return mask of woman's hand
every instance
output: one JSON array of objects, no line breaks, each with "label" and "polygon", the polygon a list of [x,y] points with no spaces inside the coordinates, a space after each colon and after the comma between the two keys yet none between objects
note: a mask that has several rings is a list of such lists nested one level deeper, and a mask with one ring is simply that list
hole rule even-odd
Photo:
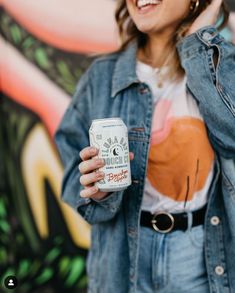
[{"label": "woman's hand", "polygon": [[214,25],[216,23],[220,10],[223,0],[212,0],[211,4],[198,16],[186,34],[186,36],[187,36],[206,26],[210,25]]},{"label": "woman's hand", "polygon": [[[80,178],[80,182],[84,187],[84,189],[80,192],[80,196],[82,197],[91,198],[98,200],[102,199],[107,196],[110,192],[101,192],[95,185],[94,187],[94,183],[104,178],[104,172],[100,171],[95,171],[100,168],[101,168],[105,165],[104,160],[97,157],[98,153],[98,149],[89,146],[89,147],[84,148],[80,153],[80,157],[84,161],[80,163],[78,167],[81,174],[83,174]],[[130,154],[130,160],[134,160],[134,155],[131,151]]]}]

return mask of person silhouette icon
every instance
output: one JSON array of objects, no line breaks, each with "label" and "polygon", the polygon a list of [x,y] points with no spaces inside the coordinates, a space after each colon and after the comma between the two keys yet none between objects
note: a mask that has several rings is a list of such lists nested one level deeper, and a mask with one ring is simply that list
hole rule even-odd
[{"label": "person silhouette icon", "polygon": [[8,283],[8,286],[14,286],[14,283],[12,279],[10,279]]},{"label": "person silhouette icon", "polygon": [[6,276],[4,283],[6,288],[11,289],[13,289],[17,287],[18,281],[16,277],[14,276],[8,276],[7,278]]}]

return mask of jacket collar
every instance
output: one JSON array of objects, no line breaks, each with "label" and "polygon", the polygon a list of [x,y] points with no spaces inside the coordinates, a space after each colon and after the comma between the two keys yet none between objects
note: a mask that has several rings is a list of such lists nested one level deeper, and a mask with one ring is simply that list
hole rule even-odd
[{"label": "jacket collar", "polygon": [[128,87],[132,84],[135,83],[139,83],[139,80],[136,74],[137,42],[133,41],[134,42],[130,43],[126,49],[120,53],[115,65],[114,70],[112,81],[112,88],[111,97],[114,98],[117,94],[119,92]]}]

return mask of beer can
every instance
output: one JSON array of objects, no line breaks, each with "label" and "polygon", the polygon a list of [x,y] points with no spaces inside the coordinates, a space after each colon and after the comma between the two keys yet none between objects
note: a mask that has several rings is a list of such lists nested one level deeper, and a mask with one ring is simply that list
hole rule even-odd
[{"label": "beer can", "polygon": [[91,128],[90,126],[89,133],[90,145],[95,147],[99,149],[98,158],[102,158],[105,162],[105,166],[98,170],[105,172],[105,178],[101,180],[96,182],[95,185],[103,192],[110,192],[123,190],[127,188],[131,183],[131,178],[130,161],[129,154],[128,133],[127,128],[122,119],[114,117],[114,118],[96,119],[92,121]]}]

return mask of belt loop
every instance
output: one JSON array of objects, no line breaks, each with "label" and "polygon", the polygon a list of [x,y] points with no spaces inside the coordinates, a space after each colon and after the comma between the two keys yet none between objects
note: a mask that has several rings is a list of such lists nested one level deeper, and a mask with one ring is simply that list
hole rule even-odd
[{"label": "belt loop", "polygon": [[187,225],[187,230],[185,231],[190,232],[191,231],[193,222],[193,217],[192,212],[188,211],[187,214],[187,220],[188,218]]}]

